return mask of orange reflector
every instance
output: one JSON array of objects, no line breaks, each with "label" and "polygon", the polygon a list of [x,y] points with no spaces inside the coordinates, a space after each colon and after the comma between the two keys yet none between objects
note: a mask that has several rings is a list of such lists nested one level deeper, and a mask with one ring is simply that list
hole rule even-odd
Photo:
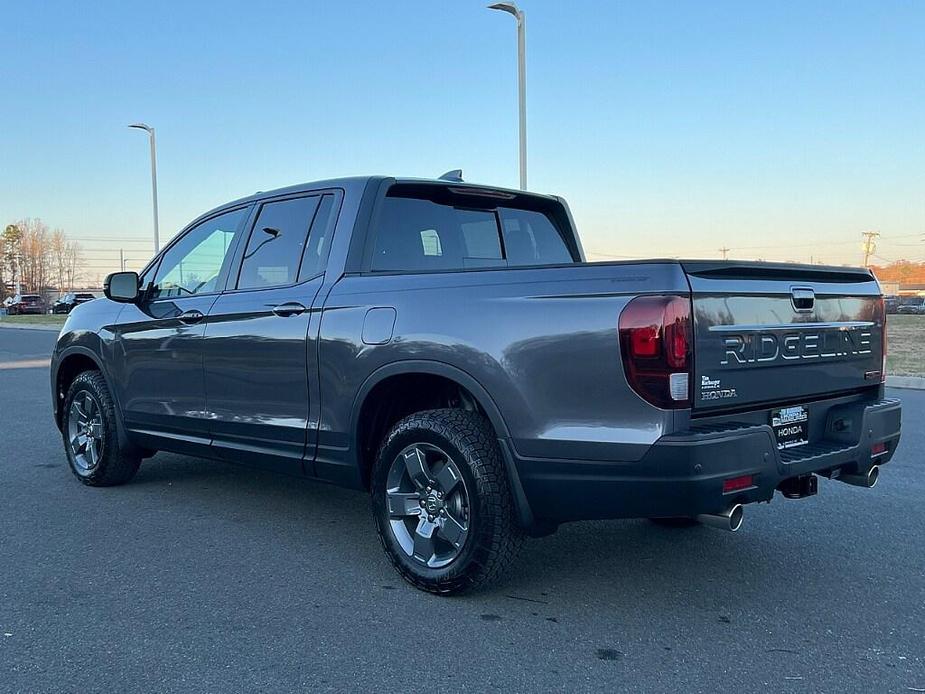
[{"label": "orange reflector", "polygon": [[723,481],[723,493],[727,493],[742,490],[754,486],[754,476],[749,475],[734,478],[730,478]]}]

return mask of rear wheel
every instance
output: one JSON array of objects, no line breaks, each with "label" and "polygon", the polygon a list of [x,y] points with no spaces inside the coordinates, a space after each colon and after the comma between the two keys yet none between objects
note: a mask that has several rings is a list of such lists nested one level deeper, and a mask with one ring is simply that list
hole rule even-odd
[{"label": "rear wheel", "polygon": [[524,537],[514,518],[513,503],[493,431],[485,418],[473,412],[455,408],[416,413],[400,421],[385,438],[374,466],[372,480],[373,509],[380,539],[389,559],[405,580],[421,590],[447,595],[486,585],[500,578],[513,561]]},{"label": "rear wheel", "polygon": [[137,472],[141,459],[137,451],[120,444],[114,404],[102,374],[97,371],[84,371],[77,376],[71,384],[64,402],[62,430],[64,444],[71,471],[81,482],[90,486],[112,486],[128,482]]}]

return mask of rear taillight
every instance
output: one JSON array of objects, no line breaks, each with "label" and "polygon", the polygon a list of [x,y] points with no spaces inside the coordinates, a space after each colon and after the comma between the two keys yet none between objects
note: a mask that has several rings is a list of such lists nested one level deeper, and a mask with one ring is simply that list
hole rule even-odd
[{"label": "rear taillight", "polygon": [[691,307],[689,298],[678,296],[641,296],[630,301],[621,313],[619,320],[619,336],[622,359],[627,380],[635,392],[648,402],[662,408],[684,408],[690,406],[690,377],[692,356],[691,335]]},{"label": "rear taillight", "polygon": [[885,304],[885,300],[882,295],[879,300],[879,308],[881,323],[881,345],[882,353],[881,382],[886,382],[887,357],[888,340],[887,335],[887,314]]}]

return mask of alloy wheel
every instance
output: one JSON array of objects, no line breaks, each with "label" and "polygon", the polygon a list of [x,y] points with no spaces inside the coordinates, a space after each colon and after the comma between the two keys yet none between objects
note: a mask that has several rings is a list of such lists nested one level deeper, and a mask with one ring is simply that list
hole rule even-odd
[{"label": "alloy wheel", "polygon": [[68,439],[75,464],[81,472],[90,472],[98,466],[101,458],[103,447],[103,429],[101,408],[93,396],[88,391],[81,391],[74,396],[70,408],[68,418]]},{"label": "alloy wheel", "polygon": [[470,521],[470,503],[467,487],[459,469],[447,453],[435,445],[424,443],[416,443],[404,448],[392,462],[387,476],[386,503],[392,535],[409,559],[433,569],[443,568],[457,558],[463,550],[469,533]]}]

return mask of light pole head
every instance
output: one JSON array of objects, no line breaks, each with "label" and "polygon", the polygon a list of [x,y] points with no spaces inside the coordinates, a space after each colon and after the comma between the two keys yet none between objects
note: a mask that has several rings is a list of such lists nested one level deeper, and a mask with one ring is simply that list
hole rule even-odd
[{"label": "light pole head", "polygon": [[154,129],[146,124],[142,123],[135,123],[128,126],[130,128],[140,129],[145,131],[152,134]]},{"label": "light pole head", "polygon": [[517,8],[516,4],[512,2],[500,2],[487,6],[488,9],[499,10],[513,15],[518,21],[522,21],[523,16],[523,12]]}]

